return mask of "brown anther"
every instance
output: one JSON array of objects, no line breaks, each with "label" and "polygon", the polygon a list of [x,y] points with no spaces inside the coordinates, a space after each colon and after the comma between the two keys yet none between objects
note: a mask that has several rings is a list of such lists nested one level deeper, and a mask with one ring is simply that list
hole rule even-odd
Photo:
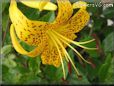
[{"label": "brown anther", "polygon": [[78,75],[78,79],[81,80],[82,80],[82,75]]}]

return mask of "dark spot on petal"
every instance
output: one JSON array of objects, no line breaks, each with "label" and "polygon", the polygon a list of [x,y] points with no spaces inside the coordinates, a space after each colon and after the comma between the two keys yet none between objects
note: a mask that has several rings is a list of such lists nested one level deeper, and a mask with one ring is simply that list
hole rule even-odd
[{"label": "dark spot on petal", "polygon": [[37,30],[35,29],[34,29],[35,31]]},{"label": "dark spot on petal", "polygon": [[42,25],[37,26],[40,28]]},{"label": "dark spot on petal", "polygon": [[32,32],[30,30],[27,31]]},{"label": "dark spot on petal", "polygon": [[31,27],[34,28],[37,26],[35,25],[33,26]]}]

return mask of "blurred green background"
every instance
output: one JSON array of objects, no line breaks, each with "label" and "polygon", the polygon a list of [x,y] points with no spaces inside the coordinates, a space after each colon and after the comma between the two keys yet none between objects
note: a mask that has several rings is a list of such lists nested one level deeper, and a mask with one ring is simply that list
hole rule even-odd
[{"label": "blurred green background", "polygon": [[[0,59],[2,62],[2,71],[0,69],[0,73],[1,71],[2,73],[2,77],[0,81],[3,84],[71,84],[99,84],[113,84],[114,80],[114,30],[114,5],[110,7],[102,7],[104,6],[98,7],[88,7],[87,9],[90,14],[91,14],[91,18],[89,23],[82,31],[77,34],[79,38],[75,40],[79,41],[83,41],[95,38],[96,40],[97,41],[84,45],[89,47],[93,47],[97,46],[99,50],[95,51],[89,51],[78,48],[80,47],[75,47],[84,57],[87,60],[92,62],[92,66],[86,63],[82,63],[80,60],[79,62],[76,55],[70,48],[66,48],[72,58],[76,64],[76,66],[81,74],[82,74],[82,79],[79,80],[76,76],[75,72],[74,71],[71,66],[71,64],[64,61],[65,65],[65,69],[67,72],[67,79],[63,80],[62,67],[56,68],[54,66],[44,65],[41,62],[40,56],[37,56],[37,57],[33,59],[26,56],[20,54],[15,51],[11,43],[10,35],[9,32],[9,28],[11,24],[8,11],[9,7],[9,2],[2,2],[2,44],[1,53],[2,57]],[[45,11],[39,12],[39,10],[37,9],[30,8],[20,3],[17,4],[19,8],[29,19],[36,20],[51,22],[53,22],[56,16],[56,12],[50,11]],[[21,41],[22,46],[26,49],[31,50],[32,48],[26,44],[22,42]],[[88,3],[94,3],[94,0],[90,2]],[[76,9],[75,12],[77,11]]]}]

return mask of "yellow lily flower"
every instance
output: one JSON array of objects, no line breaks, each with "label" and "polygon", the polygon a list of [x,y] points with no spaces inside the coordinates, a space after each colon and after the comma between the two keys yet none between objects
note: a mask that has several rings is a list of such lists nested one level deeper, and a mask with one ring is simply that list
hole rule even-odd
[{"label": "yellow lily flower", "polygon": [[[88,23],[90,16],[88,12],[86,11],[86,7],[78,7],[80,8],[78,12],[72,16],[73,10],[73,8],[79,8],[76,6],[72,6],[69,0],[57,0],[58,6],[58,14],[54,22],[52,23],[40,21],[36,21],[28,19],[22,12],[18,9],[17,4],[15,0],[11,1],[9,12],[10,18],[12,22],[12,24],[10,28],[10,33],[13,45],[16,51],[20,53],[21,54],[26,55],[31,57],[35,57],[36,56],[41,55],[42,63],[45,64],[54,65],[55,67],[59,67],[61,63],[62,66],[64,78],[66,78],[65,75],[65,70],[64,66],[63,59],[66,59],[66,61],[70,61],[76,72],[78,76],[80,75],[71,58],[65,48],[68,46],[69,47],[76,52],[77,55],[84,61],[90,64],[91,64],[90,62],[86,61],[78,51],[72,46],[69,44],[71,43],[82,48],[91,50],[95,50],[97,48],[89,48],[82,45],[88,43],[89,43],[93,41],[95,39],[84,42],[80,42],[72,41],[77,37],[75,34],[82,30],[87,23]],[[31,46],[35,46],[37,47],[33,50],[29,52],[24,49],[23,48],[18,41],[17,37],[24,42]],[[73,4],[76,5],[76,4],[77,3]]]}]

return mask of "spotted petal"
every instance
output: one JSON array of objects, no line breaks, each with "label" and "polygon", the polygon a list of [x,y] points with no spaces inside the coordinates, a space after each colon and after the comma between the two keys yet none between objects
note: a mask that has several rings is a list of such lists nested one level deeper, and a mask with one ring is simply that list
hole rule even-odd
[{"label": "spotted petal", "polygon": [[86,26],[90,18],[90,16],[88,12],[84,9],[80,9],[68,22],[67,26],[66,27],[67,30],[71,32],[76,33],[83,29],[84,27],[85,26]]},{"label": "spotted petal", "polygon": [[16,32],[17,36],[22,40],[28,44],[31,45],[39,45],[37,44],[41,43],[42,40],[40,39],[45,39],[45,34],[44,34],[47,29],[48,29],[50,24],[46,22],[36,21],[29,20],[26,16],[24,16],[22,12],[17,8],[17,5],[15,0],[12,0],[11,3],[9,10],[10,17],[12,22],[13,22]]},{"label": "spotted petal", "polygon": [[72,15],[73,9],[71,4],[69,0],[57,0],[58,4],[58,14],[54,23],[60,24],[64,24]]},{"label": "spotted petal", "polygon": [[79,1],[75,3],[74,2],[73,7],[74,9],[79,8],[80,8],[78,12],[75,13],[73,17],[69,18],[71,19],[67,21],[69,22],[65,23],[67,24],[63,26],[62,27],[57,29],[58,32],[64,32],[62,33],[66,32],[71,33],[76,33],[83,29],[84,27],[85,26],[86,26],[90,18],[90,16],[88,12],[86,10],[86,2]]},{"label": "spotted petal", "polygon": [[46,30],[46,25],[47,27],[50,23],[39,21],[34,21],[29,19],[18,9],[17,4],[15,0],[11,0],[10,8],[9,9],[9,13],[11,20],[13,23],[16,22],[20,24],[26,28],[26,27],[29,28],[27,27],[34,28],[45,28]]},{"label": "spotted petal", "polygon": [[[44,50],[41,55],[42,62],[43,64],[54,65],[55,67],[59,67],[61,63],[60,60],[59,54],[55,46],[53,46],[53,45],[50,41],[49,43],[44,49]],[[50,45],[50,43],[51,43],[51,44]]]},{"label": "spotted petal", "polygon": [[10,34],[13,45],[16,51],[20,53],[21,54],[28,55],[26,56],[34,57],[40,55],[43,50],[43,48],[45,44],[39,44],[39,46],[33,50],[29,52],[24,49],[23,48],[19,43],[16,37],[15,33],[14,29],[15,31],[13,24],[12,24],[10,28]]}]

